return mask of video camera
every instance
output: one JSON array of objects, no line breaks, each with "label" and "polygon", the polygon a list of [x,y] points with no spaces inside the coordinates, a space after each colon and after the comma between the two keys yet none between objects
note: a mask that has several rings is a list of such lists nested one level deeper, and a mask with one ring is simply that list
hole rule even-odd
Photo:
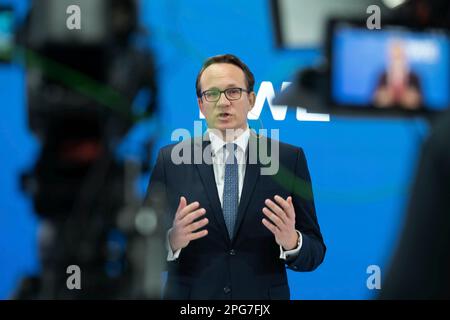
[{"label": "video camera", "polygon": [[[154,59],[149,50],[135,45],[133,40],[139,37],[137,17],[138,7],[134,0],[41,0],[32,2],[30,10],[13,41],[13,15],[10,9],[0,10],[0,52],[5,61],[23,60],[26,72],[28,124],[41,143],[40,153],[33,169],[22,176],[23,190],[32,197],[35,211],[42,220],[39,235],[39,253],[43,272],[38,278],[24,280],[15,298],[71,299],[153,297],[157,296],[161,265],[159,257],[159,234],[153,229],[142,232],[134,223],[138,216],[154,214],[149,210],[140,212],[141,200],[135,189],[135,183],[140,174],[149,167],[153,137],[147,137],[145,158],[127,162],[117,157],[117,150],[126,135],[137,121],[152,118],[157,108],[157,90]],[[69,265],[78,265],[83,272],[84,286],[82,291],[68,290],[66,283],[67,275],[66,270]],[[67,7],[77,5],[81,13],[81,29],[67,28]],[[149,262],[148,255],[152,255],[155,259]]]}]

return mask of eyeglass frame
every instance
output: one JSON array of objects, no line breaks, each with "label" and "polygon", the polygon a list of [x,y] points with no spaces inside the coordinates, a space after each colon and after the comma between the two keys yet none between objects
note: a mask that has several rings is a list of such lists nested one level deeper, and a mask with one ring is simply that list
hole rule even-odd
[{"label": "eyeglass frame", "polygon": [[[218,99],[214,101],[210,101],[205,98],[206,101],[209,102],[216,102],[220,100],[222,93],[224,94],[226,98],[230,101],[235,101],[239,100],[242,96],[242,92],[250,93],[252,91],[243,88],[237,87],[232,87],[222,90],[216,89],[212,89],[206,90],[201,93],[201,97],[204,97],[205,93],[209,91],[218,91],[219,93]],[[230,99],[225,92],[232,89],[238,89],[240,90],[240,94],[239,98],[234,99]]]}]

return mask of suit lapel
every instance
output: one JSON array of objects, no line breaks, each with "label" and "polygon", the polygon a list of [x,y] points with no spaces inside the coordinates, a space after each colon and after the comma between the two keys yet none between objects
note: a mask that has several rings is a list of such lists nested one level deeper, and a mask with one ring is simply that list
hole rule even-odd
[{"label": "suit lapel", "polygon": [[201,163],[195,165],[198,170],[206,193],[211,205],[213,215],[221,231],[223,236],[227,242],[231,242],[230,241],[222,211],[220,201],[217,190],[217,186],[215,180],[213,167],[211,159],[211,152],[204,152],[205,148],[211,144],[209,140],[198,141],[198,139],[194,144],[194,152],[201,152],[203,158],[209,157],[206,159],[202,158]]}]

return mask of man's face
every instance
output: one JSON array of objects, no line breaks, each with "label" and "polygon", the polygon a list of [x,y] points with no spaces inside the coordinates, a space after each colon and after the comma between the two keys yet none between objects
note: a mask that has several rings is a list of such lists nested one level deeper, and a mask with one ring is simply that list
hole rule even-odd
[{"label": "man's face", "polygon": [[[255,96],[254,92],[249,93],[242,91],[241,97],[237,100],[228,100],[224,93],[221,94],[218,101],[214,102],[208,102],[204,96],[198,99],[199,106],[207,121],[209,128],[214,128],[220,130],[224,133],[226,129],[245,129],[247,126],[247,115],[253,106],[255,101]],[[205,69],[200,79],[200,87],[202,93],[207,90],[215,89],[221,91],[230,88],[240,88],[247,90],[247,86],[244,72],[237,66],[227,63],[215,63]]]}]

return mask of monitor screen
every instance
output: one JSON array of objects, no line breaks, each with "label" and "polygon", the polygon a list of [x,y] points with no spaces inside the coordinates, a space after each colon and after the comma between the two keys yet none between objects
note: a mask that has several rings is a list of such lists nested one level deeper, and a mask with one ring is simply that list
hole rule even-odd
[{"label": "monitor screen", "polygon": [[419,31],[404,27],[386,26],[379,30],[370,30],[362,26],[342,22],[336,23],[332,29],[330,40],[330,60],[331,64],[330,85],[330,97],[334,106],[344,106],[354,108],[369,108],[435,111],[440,111],[447,108],[450,103],[450,67],[449,34],[442,30],[432,29]]},{"label": "monitor screen", "polygon": [[0,61],[10,61],[12,57],[13,46],[14,42],[14,15],[12,9],[2,8],[0,6]]}]

